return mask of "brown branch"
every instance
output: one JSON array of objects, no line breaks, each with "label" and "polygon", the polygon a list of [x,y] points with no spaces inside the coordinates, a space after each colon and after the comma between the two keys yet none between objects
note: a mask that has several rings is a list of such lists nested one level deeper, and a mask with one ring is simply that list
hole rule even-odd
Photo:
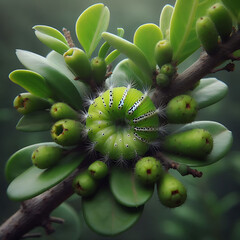
[{"label": "brown branch", "polygon": [[36,197],[29,200],[26,200],[20,209],[4,223],[2,225],[0,228],[0,240],[14,240],[19,239],[27,233],[34,228],[38,226],[44,226],[45,230],[49,231],[48,233],[53,232],[49,224],[53,218],[49,218],[49,214],[57,207],[68,198],[73,194],[72,183],[73,178],[80,172],[77,170],[63,181],[51,189],[40,195]]},{"label": "brown branch", "polygon": [[188,175],[192,175],[194,177],[198,177],[198,178],[202,177],[203,173],[199,171],[188,166],[184,166],[186,167],[186,171],[185,169],[184,173],[180,170],[181,164],[173,161],[160,152],[159,151],[156,155],[160,160],[162,164],[166,169],[166,170],[171,169],[176,169],[180,174],[184,176]]},{"label": "brown branch", "polygon": [[[35,227],[44,225],[44,221],[49,221],[49,214],[64,201],[74,193],[71,186],[73,178],[80,170],[76,170],[73,174],[51,189],[40,195],[32,199],[25,201],[19,211],[18,211],[5,222],[0,228],[0,240],[14,240],[19,239]],[[202,54],[198,60],[182,73],[176,76],[173,80],[171,86],[163,91],[159,91],[154,95],[159,102],[167,101],[174,96],[184,93],[188,90],[199,80],[208,74],[214,69],[226,60],[231,59],[232,53],[240,48],[240,32],[238,32],[233,34],[229,41],[221,45],[215,55],[210,56],[205,53]],[[189,174],[198,177],[198,171],[193,169],[188,169]],[[168,166],[173,168],[178,167],[172,163]]]}]

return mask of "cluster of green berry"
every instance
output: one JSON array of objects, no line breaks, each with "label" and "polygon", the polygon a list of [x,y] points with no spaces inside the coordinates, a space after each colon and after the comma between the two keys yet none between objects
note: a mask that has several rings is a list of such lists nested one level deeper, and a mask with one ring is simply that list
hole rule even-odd
[{"label": "cluster of green berry", "polygon": [[218,48],[219,39],[219,35],[222,42],[222,43],[226,42],[229,38],[232,32],[233,28],[233,22],[232,17],[230,13],[225,7],[224,5],[220,3],[216,3],[208,9],[207,14],[207,16],[204,16],[198,19],[196,23],[196,30],[199,40],[200,40],[203,47],[209,55],[210,54],[214,54]]}]

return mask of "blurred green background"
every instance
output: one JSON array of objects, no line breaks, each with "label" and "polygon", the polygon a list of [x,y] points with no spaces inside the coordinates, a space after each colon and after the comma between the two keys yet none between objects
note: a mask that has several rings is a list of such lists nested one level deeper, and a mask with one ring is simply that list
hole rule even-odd
[{"label": "blurred green background", "polygon": [[[174,210],[170,210],[161,206],[156,196],[145,206],[145,210],[140,220],[133,228],[113,239],[191,239],[214,239],[218,240],[225,239],[240,239],[240,220],[239,216],[240,208],[239,200],[240,172],[240,154],[239,150],[240,132],[239,124],[240,120],[240,97],[239,90],[240,64],[236,64],[236,70],[231,73],[220,72],[214,75],[229,85],[229,92],[227,97],[215,105],[201,111],[198,118],[204,120],[210,120],[217,121],[223,124],[233,132],[234,142],[232,149],[233,153],[228,155],[225,159],[214,165],[199,170],[204,172],[202,179],[194,179],[190,176],[183,179],[188,191],[189,197],[184,207]],[[51,140],[48,132],[34,133],[17,132],[15,126],[20,116],[12,107],[12,102],[15,96],[25,90],[10,82],[7,75],[15,69],[22,68],[15,55],[15,49],[25,49],[45,56],[50,50],[36,38],[32,27],[38,24],[49,25],[60,30],[65,27],[72,32],[73,39],[76,44],[77,42],[74,32],[75,22],[82,11],[92,4],[99,2],[92,0],[17,0],[0,0],[0,7],[1,11],[0,18],[0,48],[1,52],[0,65],[0,122],[1,126],[0,149],[1,154],[0,163],[0,224],[18,209],[19,203],[11,202],[6,195],[7,182],[4,178],[4,166],[9,156],[19,149],[30,144]],[[102,2],[109,7],[111,14],[110,25],[108,31],[115,33],[117,27],[125,28],[125,38],[132,41],[134,32],[142,23],[158,23],[161,10],[165,4],[174,4],[175,0],[123,0],[119,1],[113,0],[103,0]],[[82,229],[82,239],[108,239],[95,235],[83,224]],[[193,62],[199,55],[200,50],[180,65],[180,72]],[[179,178],[179,173],[174,173]],[[74,205],[79,208],[76,203]]]}]

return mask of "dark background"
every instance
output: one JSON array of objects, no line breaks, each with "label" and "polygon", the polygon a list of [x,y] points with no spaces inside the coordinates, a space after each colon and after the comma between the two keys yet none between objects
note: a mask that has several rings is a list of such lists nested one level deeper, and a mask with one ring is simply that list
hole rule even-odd
[{"label": "dark background", "polygon": [[[229,85],[229,92],[226,98],[218,103],[201,111],[198,118],[204,120],[211,120],[220,122],[233,132],[234,142],[232,149],[235,153],[229,154],[226,158],[215,165],[201,169],[204,173],[203,179],[194,179],[190,176],[183,179],[189,191],[189,198],[183,210],[170,210],[162,207],[155,196],[146,206],[143,215],[138,223],[130,230],[114,239],[161,239],[193,239],[234,239],[239,233],[239,222],[238,217],[239,205],[230,204],[229,209],[221,214],[212,213],[214,206],[230,193],[234,193],[239,200],[239,167],[239,146],[240,130],[239,126],[240,116],[239,106],[240,100],[239,87],[240,65],[236,63],[236,70],[231,73],[220,72],[214,75]],[[48,132],[38,133],[26,133],[16,131],[15,126],[20,116],[12,107],[12,102],[15,96],[25,90],[12,83],[8,78],[8,74],[15,69],[22,68],[15,55],[15,49],[24,49],[45,56],[50,50],[36,38],[32,27],[39,24],[51,26],[60,30],[65,27],[72,32],[73,40],[77,43],[74,31],[76,20],[83,10],[98,1],[89,0],[33,0],[0,0],[0,7],[0,94],[0,154],[0,224],[19,208],[19,203],[11,202],[6,195],[7,182],[4,178],[4,166],[9,156],[22,147],[35,143],[51,140]],[[111,16],[108,32],[116,32],[117,27],[125,28],[125,38],[132,42],[134,31],[143,23],[159,23],[159,17],[162,7],[166,4],[174,4],[175,0],[130,0],[104,0],[103,3],[109,7]],[[85,226],[83,230],[82,239],[106,239],[93,233]],[[180,72],[193,62],[200,55],[199,50],[191,59],[187,59],[180,67]],[[202,213],[203,214],[203,222],[197,221]],[[206,205],[206,215],[200,209]],[[181,177],[176,172],[176,177]],[[223,204],[220,209],[227,204]]]}]

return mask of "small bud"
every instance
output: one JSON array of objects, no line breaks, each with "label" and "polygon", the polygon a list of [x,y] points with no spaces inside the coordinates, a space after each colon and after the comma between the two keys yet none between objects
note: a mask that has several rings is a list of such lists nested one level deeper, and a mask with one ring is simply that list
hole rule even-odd
[{"label": "small bud", "polygon": [[166,40],[161,40],[156,44],[155,51],[155,59],[159,67],[161,68],[161,66],[172,61],[173,53],[173,51],[170,42]]},{"label": "small bud", "polygon": [[160,179],[157,187],[158,195],[159,199],[163,205],[170,208],[174,208],[179,206],[183,204],[185,201],[187,197],[187,193],[186,189],[182,183],[178,180],[169,174],[167,173],[165,173]]},{"label": "small bud", "polygon": [[187,175],[188,173],[188,166],[185,164],[179,164],[177,168],[177,171],[183,176]]},{"label": "small bud", "polygon": [[82,138],[82,134],[83,126],[80,122],[73,120],[67,119],[63,119],[65,120],[60,120],[54,124],[51,130],[51,135],[54,141],[59,144],[63,146],[70,146],[78,144],[81,140]]},{"label": "small bud", "polygon": [[156,182],[159,178],[163,171],[160,163],[158,160],[152,157],[144,157],[137,162],[135,166],[135,173],[139,180],[146,184],[152,184]]},{"label": "small bud", "polygon": [[196,23],[196,29],[197,35],[203,47],[206,51],[210,55],[215,53],[218,48],[218,33],[216,28],[213,22],[209,17],[205,16],[198,19]]},{"label": "small bud", "polygon": [[21,93],[23,94],[19,94],[14,100],[13,104],[17,111],[22,114],[26,114],[31,112],[48,108],[50,105],[50,103],[46,100],[42,98],[36,96],[30,93]]},{"label": "small bud", "polygon": [[166,74],[160,73],[156,76],[156,82],[159,87],[162,88],[168,87],[170,83],[170,79]]},{"label": "small bud", "polygon": [[177,154],[191,157],[202,158],[206,157],[212,150],[213,146],[213,139],[210,133],[207,131],[203,129],[191,129],[193,130],[188,130],[186,131],[173,134],[166,137],[163,143],[163,147],[166,151]]},{"label": "small bud", "polygon": [[97,184],[95,180],[89,175],[88,171],[84,171],[74,178],[73,183],[72,185],[75,192],[79,195],[84,197],[88,197],[92,195],[96,190],[97,188]]},{"label": "small bud", "polygon": [[47,146],[39,146],[32,154],[32,161],[35,166],[41,169],[46,169],[51,167],[55,165],[61,160],[63,149],[59,147]]},{"label": "small bud", "polygon": [[161,73],[167,75],[168,77],[172,77],[176,72],[176,67],[169,63],[168,63],[166,64],[165,64],[161,67],[160,72]]},{"label": "small bud", "polygon": [[209,16],[214,23],[217,30],[222,40],[223,41],[229,40],[228,39],[232,31],[233,21],[232,23],[232,18],[230,14],[223,4],[219,3],[217,3],[210,7],[207,12]]},{"label": "small bud", "polygon": [[53,118],[58,120],[63,119],[72,119],[76,120],[80,117],[78,117],[78,113],[75,110],[65,103],[60,102],[58,103],[53,104],[50,110],[50,113]]},{"label": "small bud", "polygon": [[82,80],[88,80],[91,76],[91,67],[90,62],[85,52],[82,50],[78,48],[71,48],[66,52],[63,54],[66,63],[73,72]]},{"label": "small bud", "polygon": [[170,100],[171,101],[167,104],[166,111],[166,116],[169,123],[187,123],[192,122],[195,118],[197,114],[198,110],[197,107],[197,103],[191,96],[187,95],[180,95],[176,97]]},{"label": "small bud", "polygon": [[102,179],[108,174],[108,168],[106,164],[104,162],[100,161],[96,161],[92,163],[88,168],[89,173],[95,180]]},{"label": "small bud", "polygon": [[95,81],[98,85],[102,84],[105,79],[106,72],[107,70],[107,66],[105,60],[99,57],[96,57],[91,60],[91,64],[93,75],[93,77]]}]

